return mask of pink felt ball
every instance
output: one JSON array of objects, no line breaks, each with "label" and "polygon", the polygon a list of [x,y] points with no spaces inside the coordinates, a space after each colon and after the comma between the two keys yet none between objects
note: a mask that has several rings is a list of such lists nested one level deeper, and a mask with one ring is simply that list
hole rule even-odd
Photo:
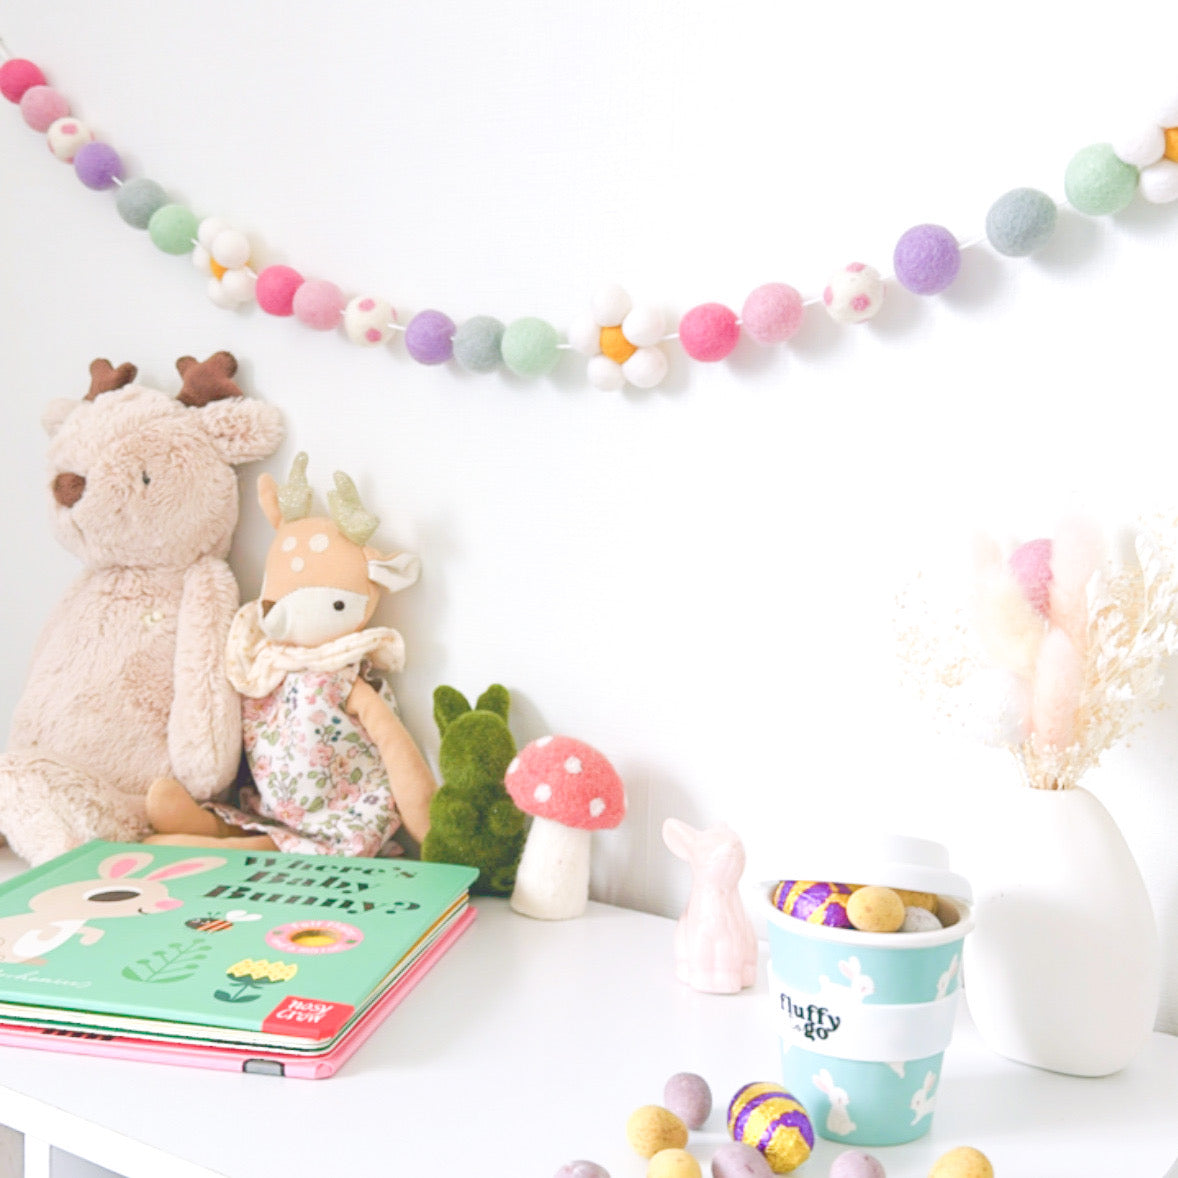
[{"label": "pink felt ball", "polygon": [[274,265],[265,268],[258,274],[255,289],[256,301],[263,311],[276,316],[290,316],[293,312],[293,300],[296,292],[304,281],[303,277],[291,267],[280,265]]},{"label": "pink felt ball", "polygon": [[732,310],[718,303],[709,303],[697,306],[686,313],[679,323],[679,335],[683,348],[692,359],[705,362],[715,362],[723,359],[730,354],[738,342],[740,329],[737,317]]},{"label": "pink felt ball", "polygon": [[1049,613],[1050,585],[1052,580],[1051,560],[1052,556],[1052,540],[1043,538],[1024,543],[1012,553],[1009,559],[1009,567],[1027,600],[1041,616],[1047,617]]},{"label": "pink felt ball", "polygon": [[32,62],[25,59],[13,58],[0,65],[0,93],[12,103],[19,103],[26,91],[32,87],[46,84],[46,79],[41,69]]},{"label": "pink felt ball", "polygon": [[295,317],[304,324],[317,330],[330,330],[339,325],[346,300],[340,288],[328,280],[310,280],[303,283],[295,290],[292,300],[292,310]]},{"label": "pink felt ball", "polygon": [[800,329],[804,313],[803,299],[799,292],[791,286],[781,283],[769,283],[757,288],[748,295],[742,308],[741,319],[744,330],[758,343],[766,345],[786,341]]},{"label": "pink felt ball", "polygon": [[68,115],[70,111],[68,102],[62,94],[48,85],[34,85],[26,90],[20,100],[20,107],[22,116],[29,127],[38,132],[46,132],[55,121]]}]

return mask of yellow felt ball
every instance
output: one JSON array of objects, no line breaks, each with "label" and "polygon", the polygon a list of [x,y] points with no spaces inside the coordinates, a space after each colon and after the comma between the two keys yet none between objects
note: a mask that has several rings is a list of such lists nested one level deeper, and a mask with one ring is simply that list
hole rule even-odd
[{"label": "yellow felt ball", "polygon": [[847,902],[847,916],[856,929],[866,932],[890,933],[899,930],[904,921],[905,905],[900,895],[893,889],[879,886],[865,886],[852,893]]},{"label": "yellow felt ball", "polygon": [[1164,131],[1164,157],[1172,161],[1178,161],[1178,128],[1166,128]]},{"label": "yellow felt ball", "polygon": [[952,1149],[937,1159],[929,1173],[928,1178],[993,1178],[994,1174],[993,1166],[985,1155],[972,1147],[963,1146]]},{"label": "yellow felt ball", "polygon": [[701,1178],[701,1168],[697,1160],[685,1150],[677,1148],[660,1150],[651,1159],[646,1172],[646,1178]]},{"label": "yellow felt ball", "polygon": [[680,1118],[663,1106],[647,1105],[636,1109],[629,1117],[626,1128],[627,1142],[641,1156],[649,1159],[661,1151],[672,1149],[684,1149],[688,1140],[688,1129]]},{"label": "yellow felt ball", "polygon": [[600,349],[603,354],[619,364],[625,363],[638,349],[624,336],[621,326],[608,326],[602,328],[600,334]]},{"label": "yellow felt ball", "polygon": [[901,899],[906,907],[919,907],[935,913],[937,909],[938,897],[936,893],[924,892],[901,889],[894,889]]}]

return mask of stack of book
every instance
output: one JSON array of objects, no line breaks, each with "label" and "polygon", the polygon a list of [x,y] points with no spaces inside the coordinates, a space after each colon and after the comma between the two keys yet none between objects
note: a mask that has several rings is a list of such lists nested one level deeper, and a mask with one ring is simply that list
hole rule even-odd
[{"label": "stack of book", "polygon": [[363,859],[94,841],[0,884],[0,1044],[307,1078],[331,1076],[476,918],[468,897],[478,869],[404,859]]}]

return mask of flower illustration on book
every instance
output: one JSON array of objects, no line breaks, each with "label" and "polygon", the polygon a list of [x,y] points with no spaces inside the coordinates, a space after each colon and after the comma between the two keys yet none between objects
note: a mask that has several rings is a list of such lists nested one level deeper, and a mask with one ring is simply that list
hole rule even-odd
[{"label": "flower illustration on book", "polygon": [[221,1001],[233,1003],[245,1003],[258,999],[268,986],[290,981],[298,971],[297,964],[246,958],[235,963],[226,970],[226,976],[236,983],[236,989],[219,989],[214,992],[214,997]]}]

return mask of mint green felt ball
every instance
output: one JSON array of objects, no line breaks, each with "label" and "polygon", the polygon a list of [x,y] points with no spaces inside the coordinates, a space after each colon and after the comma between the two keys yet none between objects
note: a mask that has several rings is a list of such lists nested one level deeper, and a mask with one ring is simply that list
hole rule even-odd
[{"label": "mint green felt ball", "polygon": [[503,362],[513,373],[525,377],[539,377],[551,371],[559,360],[559,337],[555,328],[540,318],[529,317],[514,321],[506,327],[501,338],[500,347]]},{"label": "mint green felt ball", "polygon": [[1109,143],[1089,145],[1074,155],[1065,172],[1065,193],[1068,200],[1077,211],[1090,215],[1106,215],[1121,211],[1131,203],[1137,190],[1139,172],[1136,166],[1124,162],[1117,157]]},{"label": "mint green felt ball", "polygon": [[165,204],[151,216],[147,226],[149,235],[154,245],[163,252],[175,255],[191,252],[196,244],[199,222],[195,214],[184,206],[177,204]]}]

